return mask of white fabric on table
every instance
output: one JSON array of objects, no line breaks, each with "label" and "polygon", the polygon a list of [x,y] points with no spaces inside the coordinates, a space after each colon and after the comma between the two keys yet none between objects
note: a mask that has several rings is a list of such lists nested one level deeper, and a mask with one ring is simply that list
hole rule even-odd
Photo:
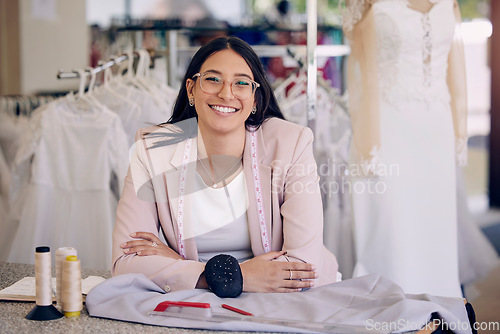
[{"label": "white fabric on table", "polygon": [[142,274],[125,274],[110,279],[100,284],[90,291],[86,298],[86,306],[91,316],[148,324],[173,327],[220,330],[249,331],[312,332],[308,330],[280,325],[241,321],[209,322],[199,320],[149,315],[160,302],[167,301],[182,301],[210,303],[213,312],[235,315],[236,313],[223,309],[220,304],[226,303],[260,317],[286,319],[308,323],[325,323],[338,325],[339,331],[359,333],[371,329],[376,333],[390,332],[383,328],[384,324],[393,328],[392,332],[414,331],[427,323],[433,312],[438,312],[440,317],[453,328],[457,328],[456,333],[471,333],[464,302],[462,298],[440,297],[425,295],[405,295],[401,288],[389,280],[379,275],[368,275],[296,293],[243,293],[240,297],[232,299],[222,299],[207,290],[199,289],[178,291],[167,294]]}]

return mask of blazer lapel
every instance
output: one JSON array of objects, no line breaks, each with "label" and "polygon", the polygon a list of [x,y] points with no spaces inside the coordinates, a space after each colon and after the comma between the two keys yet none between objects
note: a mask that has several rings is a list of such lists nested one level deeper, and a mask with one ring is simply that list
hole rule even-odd
[{"label": "blazer lapel", "polygon": [[185,147],[185,141],[184,141],[175,145],[175,150],[169,163],[170,163],[172,169],[164,174],[165,178],[165,183],[167,190],[169,201],[169,205],[172,219],[172,223],[177,234],[178,233],[177,228],[178,206],[179,188],[180,184],[179,182],[180,170]]},{"label": "blazer lapel", "polygon": [[[171,170],[165,173],[165,182],[167,190],[171,215],[172,224],[177,238],[179,232],[178,229],[179,199],[180,177],[181,170],[186,150],[187,140],[185,140],[175,145],[175,150],[170,161],[172,168]],[[193,184],[196,171],[197,143],[196,138],[191,139],[191,147],[186,165],[187,169],[185,184],[185,195],[189,194],[193,188]],[[197,253],[198,255],[196,244],[194,238],[184,240],[186,255],[188,259],[197,260],[198,258]],[[184,225],[189,223],[189,213],[184,211]]]}]

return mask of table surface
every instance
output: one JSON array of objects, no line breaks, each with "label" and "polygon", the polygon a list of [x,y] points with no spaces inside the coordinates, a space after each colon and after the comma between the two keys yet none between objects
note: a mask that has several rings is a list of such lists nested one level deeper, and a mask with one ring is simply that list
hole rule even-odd
[{"label": "table surface", "polygon": [[[35,302],[22,302],[0,301],[0,333],[29,333],[33,334],[44,333],[149,333],[163,333],[167,332],[176,334],[197,333],[209,334],[214,333],[220,334],[251,333],[256,332],[239,332],[217,331],[202,330],[175,328],[171,328],[118,321],[101,318],[90,317],[86,308],[84,307],[80,316],[75,318],[71,318],[63,317],[59,319],[48,321],[37,321],[25,319],[25,316],[35,307]],[[34,277],[34,265],[0,262],[0,290],[13,284],[19,280],[27,276]],[[105,271],[82,269],[82,278],[93,275],[107,278],[111,277],[109,271]]]}]

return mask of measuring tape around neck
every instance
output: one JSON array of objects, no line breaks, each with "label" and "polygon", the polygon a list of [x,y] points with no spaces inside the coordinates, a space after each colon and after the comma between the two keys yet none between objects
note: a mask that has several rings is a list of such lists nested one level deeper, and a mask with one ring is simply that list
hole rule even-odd
[{"label": "measuring tape around neck", "polygon": [[[251,131],[251,151],[252,171],[259,223],[263,247],[266,253],[270,252],[271,249],[267,229],[263,199],[259,171],[257,148],[257,144],[256,131]],[[177,238],[179,254],[185,259],[187,259],[185,251],[184,238],[184,200],[186,187],[187,171],[187,167],[192,146],[193,138],[187,139],[181,166],[179,181],[178,216],[177,222],[178,232]]]},{"label": "measuring tape around neck", "polygon": [[271,248],[270,249],[269,237],[266,223],[264,205],[263,201],[262,190],[260,180],[258,160],[257,145],[256,131],[251,131],[251,152],[252,168],[253,180],[256,199],[260,230],[261,234],[261,238],[265,252],[266,253],[270,252]]},{"label": "measuring tape around neck", "polygon": [[179,184],[178,212],[177,222],[178,228],[178,236],[177,234],[178,242],[178,247],[179,255],[185,259],[187,259],[185,251],[184,238],[184,226],[183,222],[184,218],[184,197],[186,185],[187,171],[187,167],[191,149],[192,145],[192,138],[187,139],[181,166]]}]

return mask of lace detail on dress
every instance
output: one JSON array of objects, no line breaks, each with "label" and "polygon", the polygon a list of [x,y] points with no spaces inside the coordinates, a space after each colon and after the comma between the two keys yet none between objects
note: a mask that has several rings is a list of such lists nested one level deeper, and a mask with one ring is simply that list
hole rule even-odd
[{"label": "lace detail on dress", "polygon": [[378,146],[374,146],[370,152],[370,157],[366,159],[360,159],[359,164],[351,164],[349,172],[352,176],[364,178],[371,178],[380,176],[383,172],[382,167],[379,162],[380,162],[380,150]]},{"label": "lace detail on dress", "polygon": [[[344,33],[349,36],[350,32],[354,29],[354,27],[357,23],[363,19],[364,15],[367,10],[373,3],[378,2],[385,2],[387,1],[400,2],[406,5],[410,4],[408,0],[350,0],[348,4],[343,12],[343,22],[342,24]],[[339,3],[339,7],[343,3],[345,3],[345,0],[341,0]],[[433,0],[438,1],[440,0]]]},{"label": "lace detail on dress", "polygon": [[351,0],[343,12],[343,22],[342,24],[344,33],[349,34],[353,30],[355,25],[362,19],[367,6],[368,6],[369,0]]},{"label": "lace detail on dress", "polygon": [[[377,57],[379,58],[378,67],[378,74],[379,88],[381,96],[384,101],[389,101],[393,104],[398,103],[399,99],[406,95],[406,86],[398,83],[400,68],[397,58],[401,51],[401,39],[396,35],[389,33],[377,34]],[[386,14],[378,14],[379,28],[380,31],[389,32],[393,32],[399,30],[392,17]]]},{"label": "lace detail on dress", "polygon": [[[433,20],[435,16],[435,10],[420,14],[417,10],[409,8],[408,0],[378,0],[373,3],[374,14],[377,27],[376,31],[378,67],[377,71],[380,96],[381,100],[395,106],[399,106],[406,101],[441,101],[449,104],[450,96],[442,72],[446,70],[445,63],[436,62],[433,56],[441,51],[434,44],[439,41],[434,40],[434,35],[442,32],[434,30]],[[398,19],[401,15],[410,20],[413,28],[409,29],[407,25],[402,25]],[[445,21],[450,20],[449,16],[441,18]],[[445,28],[442,33],[450,33]],[[387,4],[394,2],[394,6]],[[437,3],[445,0],[436,0]]]},{"label": "lace detail on dress", "polygon": [[456,157],[458,165],[462,167],[467,165],[468,156],[467,145],[467,139],[465,138],[456,138]]},{"label": "lace detail on dress", "polygon": [[430,18],[428,12],[422,16],[423,38],[424,45],[423,46],[423,73],[424,77],[423,78],[424,82],[423,83],[424,87],[431,87],[431,64],[432,46],[431,29],[431,25]]}]

